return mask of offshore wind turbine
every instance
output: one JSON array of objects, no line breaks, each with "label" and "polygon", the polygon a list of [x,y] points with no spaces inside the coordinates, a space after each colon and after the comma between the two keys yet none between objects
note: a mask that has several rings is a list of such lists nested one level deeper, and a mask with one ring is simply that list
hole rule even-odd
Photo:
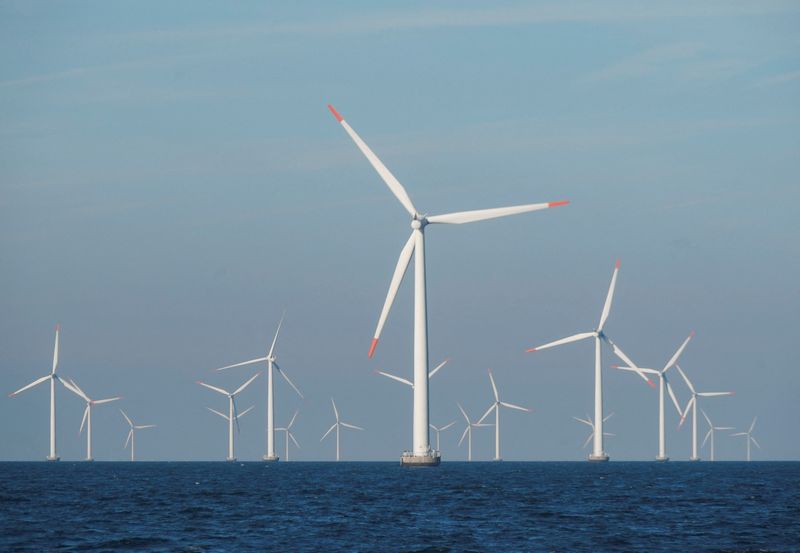
[{"label": "offshore wind turbine", "polygon": [[613,352],[629,366],[633,368],[652,388],[656,387],[652,382],[604,332],[604,327],[609,315],[621,261],[617,259],[597,329],[592,331],[581,333],[564,338],[533,348],[529,348],[526,352],[536,352],[548,348],[578,341],[589,338],[594,338],[595,346],[595,401],[594,418],[597,428],[593,438],[593,449],[588,459],[592,461],[608,461],[609,457],[605,452],[603,445],[603,410],[601,345],[604,342],[611,346]]},{"label": "offshore wind turbine", "polygon": [[285,461],[289,461],[289,439],[296,445],[299,450],[300,446],[291,431],[292,427],[298,414],[298,411],[295,412],[289,423],[286,427],[276,428],[275,431],[281,431],[285,432],[286,441],[285,442]]},{"label": "offshore wind turbine", "polygon": [[130,427],[130,429],[125,443],[124,448],[128,447],[129,442],[131,446],[131,462],[135,461],[135,431],[138,430],[156,427],[156,425],[134,425],[132,421],[124,411],[121,408],[120,411],[128,423]]},{"label": "offshore wind turbine", "polygon": [[690,390],[692,395],[691,399],[687,403],[686,407],[681,417],[679,428],[682,426],[688,413],[689,409],[692,409],[692,452],[691,461],[698,461],[699,457],[697,453],[697,409],[698,397],[732,396],[735,392],[696,392],[692,383],[678,364],[675,365]]},{"label": "offshore wind turbine", "polygon": [[119,396],[111,398],[99,400],[92,400],[77,384],[74,380],[69,379],[69,386],[65,383],[68,389],[80,397],[86,402],[86,406],[80,428],[79,435],[83,430],[85,424],[87,428],[87,448],[86,461],[93,461],[92,448],[92,410],[93,406],[112,402],[121,399]]},{"label": "offshore wind turbine", "polygon": [[66,382],[56,373],[59,360],[59,348],[60,324],[56,324],[56,329],[52,368],[49,374],[38,379],[10,394],[9,397],[15,397],[21,393],[42,383],[48,380],[50,381],[50,444],[49,454],[46,459],[49,461],[58,461],[59,458],[56,452],[56,407],[55,384],[57,380],[67,387]]},{"label": "offshore wind turbine", "polygon": [[477,422],[473,423],[461,405],[457,403],[458,407],[466,421],[467,425],[458,443],[459,448],[466,437],[468,440],[468,461],[472,461],[472,429],[475,427],[488,427],[493,425]]},{"label": "offshore wind turbine", "polygon": [[746,436],[747,446],[747,462],[751,461],[751,445],[750,447],[751,440],[760,450],[760,446],[752,435],[757,419],[755,416],[747,432],[742,432],[731,434],[731,436]]},{"label": "offshore wind turbine", "polygon": [[710,439],[710,460],[713,461],[715,460],[714,450],[715,452],[714,441],[714,436],[715,431],[724,430],[733,430],[735,427],[718,427],[714,426],[707,414],[701,408],[701,412],[709,425],[709,429],[701,445],[701,447],[705,446],[706,442]]},{"label": "offshore wind turbine", "polygon": [[392,277],[387,295],[368,354],[372,358],[382,330],[400,285],[407,270],[413,253],[415,257],[414,326],[414,401],[412,443],[412,452],[401,455],[401,463],[422,466],[434,466],[439,464],[441,458],[439,453],[431,449],[429,435],[428,350],[424,230],[428,224],[463,224],[540,210],[567,204],[567,201],[550,202],[452,213],[442,215],[428,216],[417,210],[403,186],[333,107],[328,105],[329,109],[411,217],[411,235],[402,249]]},{"label": "offshore wind turbine", "polygon": [[531,413],[531,409],[505,402],[500,400],[498,392],[491,369],[489,369],[488,372],[494,396],[494,401],[490,407],[478,421],[478,423],[482,423],[485,418],[494,410],[495,414],[495,454],[494,461],[501,461],[500,450],[500,407],[504,407]]},{"label": "offshore wind turbine", "polygon": [[440,433],[448,429],[454,425],[457,421],[453,421],[441,427],[438,427],[432,424],[428,426],[435,431],[436,435],[436,451],[440,451]]},{"label": "offshore wind turbine", "polygon": [[[590,416],[586,414],[586,419],[582,419],[578,417],[573,417],[575,420],[587,425],[591,428],[591,432],[583,444],[582,448],[585,448],[593,438],[596,431],[594,422]],[[603,419],[603,422],[605,422],[615,414],[612,412]],[[604,432],[604,436],[612,437],[616,434]]]},{"label": "offshore wind turbine", "polygon": [[681,408],[667,377],[667,371],[674,366],[690,340],[694,337],[695,334],[693,330],[666,364],[663,369],[659,370],[647,368],[636,367],[636,368],[617,365],[611,366],[620,370],[640,372],[657,375],[659,379],[659,412],[658,443],[658,454],[655,460],[663,462],[669,460],[666,451],[665,426],[664,407],[664,392],[666,388],[675,407],[678,413],[679,417],[683,415]]},{"label": "offshore wind turbine", "polygon": [[340,427],[363,431],[364,428],[340,421],[340,417],[333,398],[331,400],[336,421],[330,428],[321,438],[320,442],[324,440],[335,428],[336,431],[336,461],[340,461]]},{"label": "offshore wind turbine", "polygon": [[275,349],[277,338],[282,326],[284,317],[282,315],[270,348],[266,356],[235,364],[222,367],[215,370],[220,371],[261,362],[267,362],[267,449],[266,453],[263,457],[263,461],[278,461],[279,459],[275,452],[274,404],[273,370],[277,371],[287,382],[291,386],[301,399],[304,398],[302,394],[276,362]]},{"label": "offshore wind turbine", "polygon": [[196,383],[211,390],[227,396],[229,405],[229,415],[225,417],[228,421],[228,454],[227,461],[235,461],[234,450],[234,443],[233,424],[236,423],[237,431],[239,430],[239,420],[240,416],[237,411],[235,397],[250,385],[262,372],[258,372],[249,379],[233,392],[229,392],[221,388],[199,381]]}]

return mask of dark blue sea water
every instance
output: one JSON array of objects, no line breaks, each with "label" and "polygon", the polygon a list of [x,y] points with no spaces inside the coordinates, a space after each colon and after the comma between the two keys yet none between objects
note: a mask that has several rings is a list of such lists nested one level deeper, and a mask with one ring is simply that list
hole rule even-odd
[{"label": "dark blue sea water", "polygon": [[394,463],[35,463],[0,463],[0,551],[117,551],[566,551],[800,551],[800,463],[625,463],[446,463],[434,469],[406,469]]}]

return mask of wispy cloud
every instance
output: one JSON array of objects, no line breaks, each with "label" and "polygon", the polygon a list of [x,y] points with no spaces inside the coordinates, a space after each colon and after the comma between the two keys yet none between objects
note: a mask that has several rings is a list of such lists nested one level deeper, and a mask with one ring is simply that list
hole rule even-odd
[{"label": "wispy cloud", "polygon": [[800,70],[796,71],[785,72],[780,74],[771,76],[760,81],[755,84],[754,87],[759,88],[763,88],[782,85],[792,82],[800,80]]}]

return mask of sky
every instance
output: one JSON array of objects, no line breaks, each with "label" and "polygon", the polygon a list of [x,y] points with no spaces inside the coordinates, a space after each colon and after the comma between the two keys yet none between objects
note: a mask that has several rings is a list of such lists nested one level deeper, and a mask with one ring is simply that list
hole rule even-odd
[{"label": "sky", "polygon": [[[580,460],[586,428],[571,417],[593,413],[593,345],[583,342],[532,354],[525,349],[596,327],[616,258],[622,262],[607,332],[640,366],[662,366],[692,329],[697,332],[680,361],[699,391],[736,391],[735,397],[710,398],[702,405],[715,424],[745,429],[757,415],[755,459],[799,459],[800,374],[793,354],[800,328],[800,6],[795,2],[402,2],[272,3],[2,2],[0,6],[0,388],[8,394],[50,371],[55,323],[62,323],[60,375],[73,378],[93,397],[125,396],[93,414],[95,459],[126,460],[124,408],[138,424],[157,424],[137,437],[137,457],[152,460],[220,460],[226,455],[227,424],[204,408],[226,409],[225,398],[194,384],[198,380],[233,389],[257,371],[255,366],[214,373],[213,368],[264,355],[283,311],[287,315],[277,347],[278,362],[304,394],[302,401],[283,381],[276,381],[276,423],[282,426],[298,409],[292,460],[332,460],[335,443],[319,439],[334,421],[329,398],[334,397],[344,420],[367,430],[342,434],[344,460],[395,460],[411,443],[411,390],[373,373],[378,368],[411,378],[413,281],[404,281],[373,360],[366,356],[394,266],[409,231],[409,217],[325,107],[331,102],[396,175],[420,211],[433,213],[570,199],[566,207],[469,225],[429,227],[426,233],[430,362],[452,359],[431,381],[431,423],[457,425],[442,435],[443,460],[465,460],[457,402],[478,417],[493,400],[486,370],[492,367],[503,400],[533,408],[534,413],[503,412],[503,458],[511,460]],[[657,394],[635,376],[611,369],[617,359],[603,353],[609,455],[612,459],[647,460],[657,453]],[[42,460],[48,452],[48,392],[44,385],[0,402],[0,460]],[[265,375],[240,396],[239,408],[256,407],[241,423],[236,456],[256,460],[265,452]],[[63,460],[82,458],[81,400],[58,388],[58,450]],[[689,458],[691,433],[667,404],[667,449],[673,459]],[[493,430],[480,427],[472,440],[475,460],[493,457]],[[715,442],[719,459],[743,459],[745,442],[722,435]],[[691,396],[675,373],[671,378],[682,405]]]}]

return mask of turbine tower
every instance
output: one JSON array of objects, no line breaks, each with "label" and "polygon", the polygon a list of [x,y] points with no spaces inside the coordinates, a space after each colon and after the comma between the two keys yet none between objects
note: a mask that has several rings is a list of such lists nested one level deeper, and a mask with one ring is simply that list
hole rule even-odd
[{"label": "turbine tower", "polygon": [[709,425],[709,429],[701,445],[701,447],[705,446],[706,442],[710,439],[710,461],[714,462],[715,458],[714,450],[715,452],[715,447],[714,441],[715,431],[724,430],[733,430],[735,427],[718,427],[714,426],[705,411],[701,409],[701,412]]},{"label": "turbine tower", "polygon": [[505,407],[511,409],[520,410],[526,412],[531,412],[531,409],[500,401],[498,391],[490,368],[488,372],[494,396],[494,401],[490,407],[478,421],[478,423],[482,423],[485,418],[494,410],[495,414],[495,454],[494,461],[502,461],[500,453],[500,407]]},{"label": "turbine tower", "polygon": [[[229,458],[233,456],[232,445],[233,447],[230,429],[231,424],[231,420],[229,415],[227,415],[209,407],[206,407],[209,411],[219,416],[229,423],[229,441],[228,445],[229,449],[228,455],[230,457],[225,460],[232,461],[236,459]],[[254,407],[254,405],[249,407],[242,412],[235,415],[235,419],[237,427],[237,433],[239,430],[239,420],[251,411]]]},{"label": "turbine tower", "polygon": [[664,367],[660,370],[636,367],[626,367],[618,365],[612,365],[613,368],[627,371],[642,372],[648,374],[653,374],[659,376],[659,423],[658,454],[655,460],[663,462],[669,459],[666,453],[665,426],[664,407],[664,392],[666,388],[675,407],[678,413],[679,417],[683,415],[681,408],[667,377],[667,371],[675,364],[690,340],[694,337],[695,333],[692,331]]},{"label": "turbine tower", "polygon": [[751,448],[750,444],[751,442],[757,446],[760,450],[760,446],[752,435],[756,422],[757,418],[755,416],[747,432],[742,432],[731,434],[731,436],[747,436],[747,462],[751,461]]},{"label": "turbine tower", "polygon": [[68,387],[63,379],[56,374],[59,358],[59,348],[60,324],[56,324],[56,329],[52,368],[49,374],[38,379],[18,390],[10,394],[9,397],[15,397],[21,393],[42,383],[48,380],[50,381],[50,449],[47,458],[48,461],[58,461],[59,458],[56,452],[56,407],[55,384],[57,380]]},{"label": "turbine tower", "polygon": [[441,458],[439,453],[431,449],[429,438],[428,353],[424,230],[428,224],[462,224],[534,211],[567,204],[567,201],[562,201],[451,213],[428,217],[417,210],[404,187],[332,106],[328,105],[329,109],[411,217],[411,235],[401,251],[369,351],[368,356],[372,357],[390,309],[413,254],[415,255],[414,328],[414,409],[411,453],[401,455],[401,463],[422,466],[434,466],[439,464]]},{"label": "turbine tower", "polygon": [[697,418],[696,414],[697,410],[698,397],[732,396],[735,392],[696,392],[695,388],[684,372],[678,364],[675,365],[690,390],[692,395],[691,399],[687,403],[687,405],[681,417],[679,428],[682,426],[688,413],[689,409],[692,409],[692,452],[691,461],[699,461],[700,459],[697,453]]},{"label": "turbine tower", "polygon": [[275,431],[281,431],[285,432],[285,461],[289,462],[289,442],[290,438],[299,450],[300,446],[295,437],[291,432],[292,427],[298,414],[298,411],[295,412],[289,423],[286,427],[276,428]]},{"label": "turbine tower", "polygon": [[117,397],[99,400],[92,400],[77,384],[74,380],[69,379],[69,385],[64,381],[64,385],[71,391],[80,397],[86,402],[86,406],[80,428],[79,435],[83,430],[85,424],[87,428],[87,448],[86,461],[93,461],[92,446],[92,408],[97,405],[109,403],[123,398]]},{"label": "turbine tower", "polygon": [[[587,425],[591,428],[591,432],[583,444],[582,448],[585,448],[593,438],[595,434],[596,430],[595,425],[592,419],[589,415],[586,415],[586,419],[582,419],[578,417],[573,417],[575,420]],[[604,423],[612,417],[615,414],[612,412],[604,418],[602,422]],[[616,434],[604,432],[604,436],[612,437]]]},{"label": "turbine tower", "polygon": [[592,454],[588,455],[590,461],[608,461],[609,457],[605,452],[603,445],[603,405],[601,361],[601,344],[604,342],[611,346],[613,352],[629,366],[635,369],[638,373],[652,388],[656,386],[644,375],[628,357],[604,332],[604,327],[609,315],[615,289],[617,277],[620,266],[620,260],[617,260],[597,329],[593,331],[578,334],[561,339],[533,348],[529,348],[526,352],[536,352],[548,348],[578,341],[589,338],[594,338],[595,344],[595,407],[594,418],[598,430],[594,433]]},{"label": "turbine tower", "polygon": [[324,440],[335,428],[336,432],[336,462],[340,461],[340,427],[363,431],[364,428],[340,421],[339,414],[334,401],[332,397],[331,400],[336,421],[322,437],[319,442]]},{"label": "turbine tower", "polygon": [[440,433],[448,429],[454,425],[456,421],[453,421],[442,427],[438,427],[432,424],[429,425],[431,429],[435,431],[436,435],[436,451],[440,451]]},{"label": "turbine tower", "polygon": [[466,421],[467,425],[458,443],[459,448],[466,437],[468,440],[468,456],[467,461],[472,461],[472,442],[471,438],[472,434],[472,429],[476,427],[489,427],[493,425],[477,422],[473,423],[461,405],[457,403],[458,407]]},{"label": "turbine tower", "polygon": [[234,441],[233,424],[236,423],[237,431],[239,430],[239,417],[245,414],[239,415],[236,406],[235,397],[251,384],[262,372],[258,372],[249,379],[233,392],[229,392],[221,388],[199,381],[196,383],[228,397],[229,407],[229,412],[228,417],[221,415],[228,420],[229,431],[228,440],[228,454],[227,461],[235,461],[234,450]]},{"label": "turbine tower", "polygon": [[274,402],[273,369],[279,373],[302,399],[303,395],[278,365],[276,361],[275,350],[276,343],[282,324],[284,318],[282,315],[269,351],[266,356],[235,364],[222,367],[215,370],[220,371],[236,367],[244,366],[261,362],[267,362],[267,449],[266,453],[263,457],[263,461],[278,461],[279,459],[275,452]]},{"label": "turbine tower", "polygon": [[129,425],[130,429],[125,443],[124,448],[128,447],[129,442],[131,446],[131,462],[135,461],[135,431],[138,430],[156,427],[156,425],[134,425],[132,421],[124,411],[120,409],[120,411]]}]

